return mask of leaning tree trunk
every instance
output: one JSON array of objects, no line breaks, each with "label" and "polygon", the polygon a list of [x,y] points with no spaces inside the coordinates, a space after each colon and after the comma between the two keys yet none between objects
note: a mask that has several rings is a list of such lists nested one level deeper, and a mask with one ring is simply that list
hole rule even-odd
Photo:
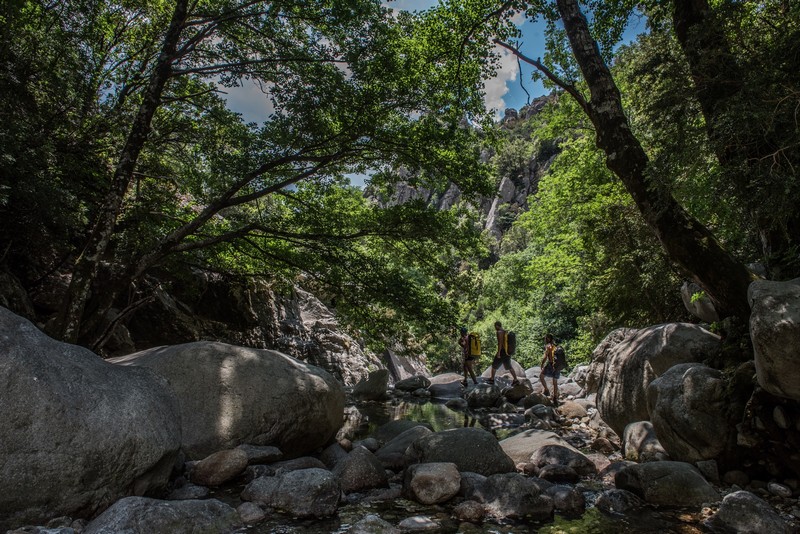
[{"label": "leaning tree trunk", "polygon": [[648,157],[632,132],[622,106],[620,94],[609,70],[603,61],[596,43],[591,36],[586,19],[580,10],[576,0],[557,0],[558,8],[573,52],[590,90],[591,100],[584,107],[596,130],[597,144],[605,153],[607,167],[620,178],[648,224],[654,231],[669,256],[691,275],[696,283],[705,290],[715,303],[721,315],[736,315],[742,318],[749,317],[749,307],[746,296],[751,277],[746,268],[726,251],[707,228],[685,211],[668,190],[651,172]]},{"label": "leaning tree trunk", "polygon": [[170,24],[165,36],[162,47],[139,109],[120,155],[110,186],[85,245],[74,266],[70,285],[67,292],[66,301],[59,318],[57,335],[63,340],[75,343],[79,337],[85,308],[90,295],[91,284],[98,271],[98,267],[108,249],[124,198],[128,191],[137,162],[150,132],[153,117],[160,104],[164,88],[172,73],[172,64],[176,57],[177,47],[186,21],[188,0],[177,0]]},{"label": "leaning tree trunk", "polygon": [[[757,168],[762,161],[770,161],[782,143],[771,134],[746,126],[737,129],[735,140],[721,124],[736,114],[742,103],[738,102],[746,91],[745,76],[733,53],[727,36],[706,0],[674,0],[673,19],[674,30],[688,64],[695,88],[695,94],[704,116],[707,133],[719,161],[733,184],[740,201],[747,207],[759,232],[764,260],[773,276],[780,277],[780,258],[788,255],[796,244],[790,228],[800,228],[800,220],[795,214],[782,225],[777,222],[768,204],[764,204],[762,198],[754,197],[752,183],[758,176]],[[794,124],[790,123],[776,128],[772,132],[792,131]],[[744,125],[749,121],[743,117],[740,122]]]}]

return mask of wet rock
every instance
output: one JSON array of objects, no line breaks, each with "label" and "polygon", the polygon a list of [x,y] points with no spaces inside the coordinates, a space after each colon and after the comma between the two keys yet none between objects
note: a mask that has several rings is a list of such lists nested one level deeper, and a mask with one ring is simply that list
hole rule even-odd
[{"label": "wet rock", "polygon": [[752,493],[745,491],[737,491],[725,496],[716,514],[707,520],[707,524],[710,528],[728,531],[752,533],[788,534],[794,531],[767,503]]},{"label": "wet rock", "polygon": [[167,500],[178,500],[201,499],[205,498],[210,494],[210,490],[206,487],[192,484],[186,484],[178,488],[174,489],[167,497]]},{"label": "wet rock", "polygon": [[459,471],[468,471],[488,475],[496,473],[511,472],[515,470],[515,464],[503,450],[495,437],[490,433],[482,429],[469,427],[446,430],[419,438],[408,447],[406,453],[413,462],[423,463],[440,462],[450,462],[455,463]]},{"label": "wet rock", "polygon": [[243,472],[246,468],[248,464],[248,457],[245,451],[237,448],[217,452],[197,462],[192,469],[191,474],[192,482],[199,485],[206,486],[218,486],[234,478]]},{"label": "wet rock", "polygon": [[261,477],[248,484],[241,494],[243,500],[259,503],[293,515],[297,517],[326,517],[332,515],[336,512],[341,492],[338,480],[334,474],[326,470],[315,468],[293,471],[272,477]]},{"label": "wet rock", "polygon": [[645,503],[636,495],[624,489],[612,489],[602,492],[598,497],[595,506],[602,511],[611,514],[623,514],[639,508]]},{"label": "wet rock", "polygon": [[773,495],[784,498],[790,498],[792,495],[792,489],[785,485],[774,482],[770,482],[767,486],[767,490]]},{"label": "wet rock", "polygon": [[416,516],[414,517],[406,518],[400,522],[398,526],[402,531],[410,532],[439,531],[440,525],[435,521],[429,517],[425,516]]},{"label": "wet rock", "polygon": [[461,472],[461,479],[459,493],[460,496],[468,500],[474,500],[480,492],[487,478],[486,476],[477,473],[467,472]]},{"label": "wet rock", "polygon": [[88,524],[83,534],[105,534],[113,532],[201,532],[213,530],[217,532],[231,531],[242,525],[239,515],[234,508],[216,499],[177,501],[164,501],[140,497],[128,497],[120,500]]},{"label": "wet rock", "polygon": [[297,470],[315,468],[326,469],[325,463],[315,457],[305,456],[289,460],[285,460],[271,464],[269,467],[273,469],[274,474],[279,474]]},{"label": "wet rock", "polygon": [[552,519],[554,508],[554,504],[551,498],[543,494],[539,485],[532,479],[517,473],[506,473],[489,476],[482,487],[479,501],[484,503],[487,515],[496,519],[519,519],[526,518],[534,520]]},{"label": "wet rock", "polygon": [[384,468],[374,454],[365,448],[356,446],[346,457],[339,461],[333,470],[333,474],[339,478],[340,486],[344,493],[351,493],[379,487],[388,487],[388,480]]},{"label": "wet rock", "polygon": [[553,501],[556,510],[566,515],[578,516],[584,513],[586,506],[586,501],[582,492],[578,489],[572,486],[560,485],[555,485],[545,490],[545,495],[549,496]]},{"label": "wet rock", "polygon": [[373,514],[370,514],[357,522],[347,530],[347,534],[400,534],[403,532],[378,516]]},{"label": "wet rock", "polygon": [[651,422],[647,421],[639,421],[627,425],[624,430],[622,442],[623,444],[622,451],[625,458],[632,461],[642,462],[670,460],[670,458],[668,454],[657,438],[655,430]]},{"label": "wet rock", "polygon": [[468,407],[468,403],[465,399],[461,398],[454,399],[450,399],[444,404],[449,408],[455,411],[465,411]]},{"label": "wet rock", "polygon": [[720,479],[719,472],[717,462],[714,460],[705,460],[694,463],[706,479],[710,482],[714,484],[720,484]]},{"label": "wet rock", "polygon": [[661,461],[629,466],[621,470],[615,477],[615,484],[618,489],[624,489],[633,492],[651,504],[669,506],[698,506],[705,503],[714,502],[719,499],[719,494],[703,477],[695,467],[688,463],[669,461]]},{"label": "wet rock", "polygon": [[358,446],[365,448],[371,452],[375,452],[380,446],[379,442],[373,438],[365,438],[367,439],[360,440],[353,443],[353,448],[360,447]]},{"label": "wet rock", "polygon": [[266,513],[261,507],[254,503],[250,502],[244,502],[236,509],[243,523],[247,525],[253,525],[262,522],[266,517]]},{"label": "wet rock", "polygon": [[412,465],[406,471],[404,481],[404,491],[415,501],[428,505],[446,502],[459,493],[461,476],[455,463],[437,462]]},{"label": "wet rock", "polygon": [[481,523],[485,517],[486,513],[484,505],[472,500],[467,500],[455,506],[452,512],[452,517],[460,521],[472,523]]}]

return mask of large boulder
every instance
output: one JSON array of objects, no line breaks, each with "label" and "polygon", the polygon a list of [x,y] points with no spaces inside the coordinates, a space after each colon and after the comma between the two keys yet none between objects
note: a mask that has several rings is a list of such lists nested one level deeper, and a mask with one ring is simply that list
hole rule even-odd
[{"label": "large boulder", "polygon": [[725,451],[728,443],[734,438],[737,429],[730,424],[726,412],[727,402],[725,394],[726,384],[721,371],[699,364],[688,363],[676,365],[649,384],[647,392],[650,419],[659,441],[673,459],[692,463],[716,458]]},{"label": "large boulder", "polygon": [[341,489],[337,477],[327,469],[309,468],[284,473],[274,476],[265,476],[257,478],[245,487],[241,494],[243,500],[260,503],[299,518],[314,517],[320,518],[333,515],[337,509],[341,494]]},{"label": "large boulder", "polygon": [[0,531],[28,523],[39,523],[58,515],[85,517],[102,510],[121,497],[144,494],[164,488],[180,445],[180,413],[177,400],[164,379],[147,369],[120,367],[107,362],[85,348],[56,341],[46,336],[31,323],[0,307],[0,396],[2,403],[0,422]]},{"label": "large boulder", "polygon": [[726,532],[788,534],[794,531],[769,504],[757,496],[747,491],[735,491],[725,496],[717,512],[707,520],[706,525],[715,531]]},{"label": "large boulder", "polygon": [[388,398],[387,392],[389,376],[389,371],[385,369],[380,369],[369,373],[368,377],[358,382],[353,389],[352,393],[354,397],[364,400],[376,400],[374,401],[384,400]]},{"label": "large boulder", "polygon": [[215,342],[195,342],[181,345],[155,348],[115,359],[119,364],[150,368],[168,380],[180,403],[183,448],[189,459],[198,459],[220,450],[232,448],[244,443],[277,446],[287,458],[297,457],[322,447],[331,439],[342,424],[345,394],[342,385],[328,372],[275,351],[241,347]]},{"label": "large boulder", "polygon": [[615,486],[619,489],[630,491],[651,504],[665,506],[699,506],[705,503],[718,502],[719,494],[705,479],[697,468],[688,463],[671,461],[659,461],[633,465],[624,468],[615,475]]},{"label": "large boulder", "polygon": [[486,476],[497,473],[513,472],[515,467],[510,457],[503,451],[494,435],[482,429],[470,427],[447,430],[430,434],[417,439],[407,448],[406,455],[414,462],[420,463],[443,462],[451,462],[457,465],[459,471],[467,471],[481,474]]},{"label": "large boulder", "polygon": [[774,395],[800,401],[800,374],[796,372],[800,361],[800,353],[797,349],[800,344],[800,278],[787,282],[757,281],[752,283],[748,290],[748,299],[751,305],[750,332],[753,345],[758,383],[765,390]]},{"label": "large boulder", "polygon": [[618,328],[609,333],[598,345],[591,354],[589,366],[585,373],[581,373],[576,379],[578,383],[584,390],[587,395],[594,394],[598,392],[604,376],[606,363],[618,345],[633,337],[638,333],[638,329],[622,328]]},{"label": "large boulder", "polygon": [[120,500],[87,525],[84,534],[132,533],[147,532],[158,533],[177,532],[232,532],[243,525],[235,508],[216,499],[167,501],[138,497],[129,497]]},{"label": "large boulder", "polygon": [[697,325],[682,323],[671,323],[654,326],[640,330],[611,349],[606,362],[602,381],[598,391],[597,405],[602,418],[618,435],[622,434],[626,425],[631,422],[649,420],[646,393],[647,385],[676,364],[703,361],[718,352],[720,344],[720,337]]},{"label": "large boulder", "polygon": [[632,422],[625,427],[622,438],[622,448],[623,456],[628,460],[637,462],[660,461],[669,460],[670,456],[660,442],[652,423],[648,421]]},{"label": "large boulder", "polygon": [[557,445],[565,447],[577,453],[579,451],[573,447],[565,440],[553,432],[541,430],[532,429],[524,431],[502,440],[499,443],[504,452],[513,460],[514,464],[526,463],[530,462],[532,457],[536,451],[543,447],[551,445]]}]

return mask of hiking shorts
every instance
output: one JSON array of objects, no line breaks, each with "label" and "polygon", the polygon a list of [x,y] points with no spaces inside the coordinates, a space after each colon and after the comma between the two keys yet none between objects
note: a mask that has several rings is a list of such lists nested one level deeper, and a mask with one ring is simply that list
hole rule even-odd
[{"label": "hiking shorts", "polygon": [[512,369],[510,356],[505,353],[505,351],[501,351],[500,355],[494,358],[492,364],[492,368],[496,371],[502,364],[507,371]]},{"label": "hiking shorts", "polygon": [[549,362],[542,370],[542,376],[548,377],[556,379],[560,379],[560,371],[556,371],[553,367]]}]

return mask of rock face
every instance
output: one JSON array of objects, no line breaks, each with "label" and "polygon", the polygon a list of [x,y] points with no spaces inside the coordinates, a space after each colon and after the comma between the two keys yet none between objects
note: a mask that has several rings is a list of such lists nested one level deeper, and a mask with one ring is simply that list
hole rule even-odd
[{"label": "rock face", "polygon": [[102,510],[121,497],[160,489],[165,486],[180,443],[179,408],[177,400],[164,380],[148,369],[119,367],[105,361],[85,348],[58,342],[47,336],[26,320],[0,307],[0,399],[0,478],[3,488],[0,492],[0,530],[63,515],[85,517]]},{"label": "rock face", "polygon": [[113,360],[123,365],[149,368],[168,380],[180,403],[183,448],[189,459],[198,459],[220,450],[233,448],[243,443],[277,446],[287,458],[297,457],[323,446],[331,439],[342,424],[344,408],[344,390],[338,381],[324,370],[307,364],[279,352],[241,347],[214,342],[196,342],[181,345],[151,349]]},{"label": "rock face", "polygon": [[735,437],[736,428],[729,423],[726,411],[725,382],[721,371],[699,364],[686,363],[674,366],[647,386],[648,406],[652,424],[659,441],[673,459],[692,463],[716,458],[725,451],[727,443]]},{"label": "rock face", "polygon": [[756,281],[751,284],[748,291],[748,298],[751,306],[750,331],[753,344],[758,382],[763,389],[774,395],[800,401],[800,376],[796,371],[800,362],[800,353],[797,349],[800,344],[800,278],[787,282]]},{"label": "rock face", "polygon": [[124,332],[117,333],[115,339],[130,339],[130,343],[108,346],[108,353],[114,356],[128,354],[140,349],[207,339],[212,339],[240,346],[276,350],[326,370],[346,385],[353,385],[368,375],[369,368],[384,367],[377,357],[365,351],[355,339],[343,332],[333,312],[323,302],[297,286],[286,292],[280,292],[261,279],[242,280],[191,272],[180,284],[164,282],[165,290],[158,289],[155,293],[156,299],[131,317]]},{"label": "rock face", "polygon": [[696,284],[692,282],[685,282],[681,288],[681,297],[686,310],[694,316],[705,322],[710,323],[719,321],[719,315],[709,297],[704,295],[701,288]]},{"label": "rock face", "polygon": [[616,474],[615,483],[617,488],[629,491],[639,496],[651,504],[667,506],[696,506],[710,502],[716,502],[719,498],[717,491],[707,482],[696,468],[688,463],[669,461],[659,461],[633,465],[626,467]]},{"label": "rock face", "polygon": [[670,323],[642,329],[615,346],[609,353],[598,392],[597,407],[603,419],[620,436],[628,423],[650,419],[647,404],[646,391],[649,384],[676,364],[703,361],[714,354],[719,349],[720,337],[696,325],[681,323]]},{"label": "rock face", "polygon": [[634,337],[639,331],[635,329],[625,328],[619,328],[609,333],[594,350],[591,356],[591,362],[585,374],[581,373],[576,380],[581,387],[583,387],[587,395],[597,393],[602,383],[605,370],[606,363],[618,345]]}]

